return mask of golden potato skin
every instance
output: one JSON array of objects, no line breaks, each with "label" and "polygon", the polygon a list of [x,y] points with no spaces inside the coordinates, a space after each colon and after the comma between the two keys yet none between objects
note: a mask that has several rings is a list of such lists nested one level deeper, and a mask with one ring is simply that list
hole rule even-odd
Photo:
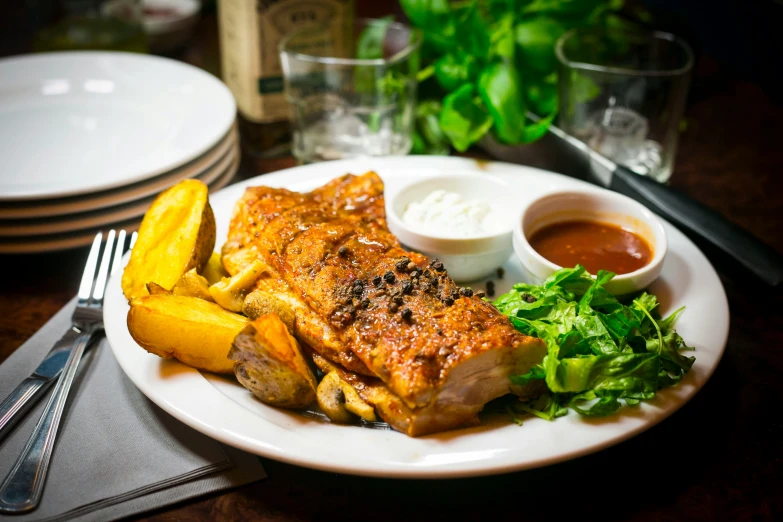
[{"label": "golden potato skin", "polygon": [[240,383],[263,402],[274,406],[292,409],[304,408],[316,400],[316,380],[302,353],[299,345],[289,332],[285,324],[274,314],[266,314],[251,322],[235,337],[228,357],[235,361],[234,372]]},{"label": "golden potato skin", "polygon": [[213,213],[208,200],[208,187],[200,180],[188,179],[180,182],[160,194],[146,212],[141,224],[138,237],[122,277],[122,287],[124,295],[129,300],[149,294],[145,285],[149,282],[154,282],[166,289],[170,289],[184,273],[193,268],[199,271],[203,269],[213,252],[216,239],[216,227]]},{"label": "golden potato skin", "polygon": [[226,311],[216,304],[194,297],[158,294],[140,297],[132,300],[127,319],[127,324],[130,334],[137,343],[148,351],[164,358],[174,358],[196,369],[225,374],[233,373],[234,363],[227,357],[235,336],[246,326],[247,319],[240,315]]}]

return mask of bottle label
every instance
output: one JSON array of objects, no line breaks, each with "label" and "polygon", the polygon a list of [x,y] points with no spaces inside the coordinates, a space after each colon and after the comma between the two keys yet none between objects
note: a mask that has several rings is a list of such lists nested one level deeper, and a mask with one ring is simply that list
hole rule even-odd
[{"label": "bottle label", "polygon": [[247,119],[257,123],[264,123],[289,119],[289,108],[283,93],[283,77],[279,54],[279,45],[282,38],[291,32],[309,26],[314,26],[331,23],[334,33],[341,34],[345,24],[352,15],[352,0],[220,0],[218,10],[223,80],[232,92],[236,100],[239,112]]}]

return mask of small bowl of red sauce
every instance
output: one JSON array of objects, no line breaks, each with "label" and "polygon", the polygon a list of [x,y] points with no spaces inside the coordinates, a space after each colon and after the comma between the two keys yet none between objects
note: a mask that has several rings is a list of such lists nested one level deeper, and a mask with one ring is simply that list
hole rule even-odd
[{"label": "small bowl of red sauce", "polygon": [[600,270],[607,270],[618,274],[604,287],[612,294],[623,295],[644,289],[659,276],[667,249],[667,239],[662,223],[650,210],[632,199],[617,193],[599,189],[586,188],[548,193],[534,200],[522,210],[516,222],[513,234],[513,249],[527,271],[540,283],[559,268],[581,265],[593,276]]}]

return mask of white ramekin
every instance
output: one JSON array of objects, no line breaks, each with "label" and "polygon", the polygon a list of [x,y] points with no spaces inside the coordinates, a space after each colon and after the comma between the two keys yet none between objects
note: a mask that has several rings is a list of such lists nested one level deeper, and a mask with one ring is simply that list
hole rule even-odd
[{"label": "white ramekin", "polygon": [[513,228],[513,249],[526,271],[539,283],[561,267],[543,257],[533,249],[528,240],[535,232],[546,226],[560,222],[576,220],[591,220],[613,224],[638,235],[645,239],[652,249],[653,257],[645,266],[633,272],[616,276],[604,286],[611,294],[622,295],[645,289],[660,274],[667,249],[667,237],[662,223],[649,209],[630,198],[617,193],[601,189],[584,188],[584,189],[551,192],[534,199],[519,212]]},{"label": "white ramekin", "polygon": [[[512,228],[516,207],[506,183],[486,174],[458,174],[433,177],[411,183],[400,190],[386,203],[387,220],[390,231],[396,236],[404,246],[432,258],[437,258],[442,261],[452,279],[458,282],[467,282],[476,281],[490,275],[508,259],[512,253]],[[464,199],[483,199],[508,216],[508,225],[506,229],[494,234],[465,238],[449,238],[433,236],[416,230],[404,221],[402,217],[408,204],[414,201],[422,201],[432,190],[442,189],[462,195]]]}]

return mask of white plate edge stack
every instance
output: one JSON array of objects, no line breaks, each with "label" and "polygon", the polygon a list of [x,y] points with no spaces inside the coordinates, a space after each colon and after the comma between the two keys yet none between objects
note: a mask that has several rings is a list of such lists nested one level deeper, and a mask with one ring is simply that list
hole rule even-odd
[{"label": "white plate edge stack", "polygon": [[[0,173],[0,254],[24,254],[56,251],[88,245],[97,232],[120,228],[130,231],[137,230],[145,211],[160,192],[185,179],[198,179],[207,184],[211,193],[227,185],[237,172],[241,157],[236,119],[236,107],[232,94],[220,80],[201,69],[167,58],[127,53],[84,51],[30,55],[0,59],[0,90],[0,137],[4,137],[9,151],[16,137],[35,116],[33,112],[40,106],[53,112],[51,128],[43,127],[43,136],[27,135],[31,144],[17,140],[33,154],[48,154],[47,132],[56,137],[73,130],[67,127],[75,121],[89,123],[91,114],[99,114],[91,124],[110,138],[113,125],[117,134],[128,137],[127,129],[117,130],[126,122],[115,119],[100,120],[102,104],[113,104],[125,111],[142,113],[137,131],[142,146],[136,147],[143,169],[119,168],[123,175],[90,180],[63,178],[47,185],[43,181],[38,185],[25,181],[34,175],[37,158],[19,162],[19,169],[7,164]],[[94,152],[93,134],[86,134],[84,149],[75,151],[87,157]],[[166,138],[155,143],[143,136],[149,126],[152,134],[164,128]],[[62,173],[77,171],[79,166],[64,164]],[[99,150],[108,160],[102,165],[111,167],[110,151]],[[52,143],[54,154],[61,153],[57,143]],[[52,85],[59,85],[60,92],[51,93]],[[30,114],[13,115],[28,108]],[[4,114],[8,116],[5,130],[2,122]],[[65,111],[68,119],[56,119]]]}]

